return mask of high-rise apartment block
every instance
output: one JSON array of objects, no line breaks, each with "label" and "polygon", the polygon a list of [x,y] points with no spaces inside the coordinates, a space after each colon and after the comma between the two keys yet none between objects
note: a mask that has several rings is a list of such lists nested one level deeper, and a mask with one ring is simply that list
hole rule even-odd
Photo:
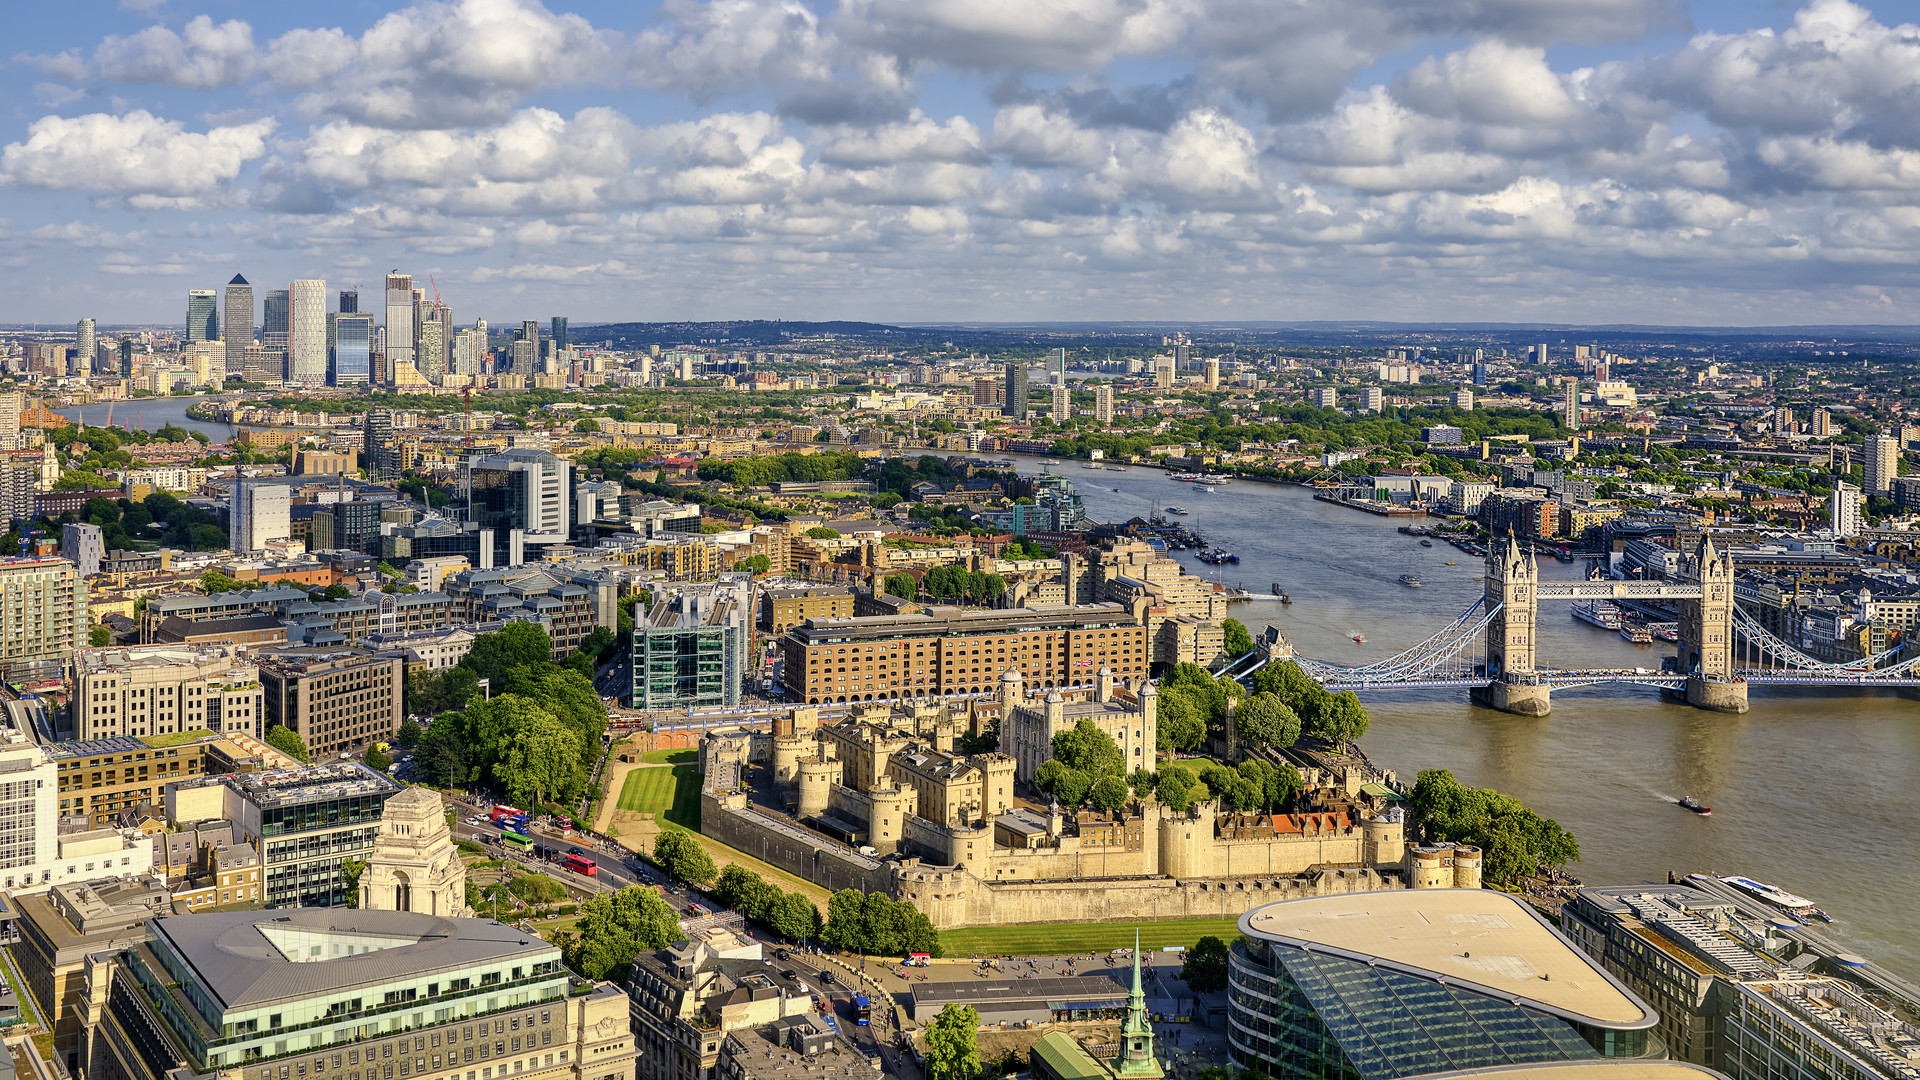
[{"label": "high-rise apartment block", "polygon": [[103,532],[100,526],[84,523],[68,523],[61,526],[61,555],[75,563],[77,572],[82,579],[89,577],[100,572],[101,562],[105,556]]},{"label": "high-rise apartment block", "polygon": [[1383,407],[1383,391],[1378,387],[1362,387],[1358,394],[1357,411],[1365,413],[1379,413]]},{"label": "high-rise apartment block", "polygon": [[6,628],[0,639],[0,676],[14,682],[41,677],[59,678],[66,662],[74,651],[87,646],[89,632],[88,591],[73,562],[59,557],[0,559],[0,625]]},{"label": "high-rise apartment block", "polygon": [[1469,411],[1474,410],[1475,404],[1474,393],[1472,389],[1465,387],[1454,389],[1450,397],[1450,403],[1453,408]]},{"label": "high-rise apartment block", "polygon": [[1881,434],[1868,439],[1865,449],[1865,492],[1870,495],[1886,495],[1891,491],[1894,479],[1899,475],[1901,448],[1898,439],[1893,435]]},{"label": "high-rise apartment block", "polygon": [[559,354],[570,347],[568,318],[556,316],[550,319],[550,332],[552,343],[552,348],[555,354]]},{"label": "high-rise apartment block", "polygon": [[243,555],[264,550],[269,541],[290,538],[290,511],[289,488],[284,484],[269,480],[239,479],[234,482],[230,504],[229,536],[231,550]]},{"label": "high-rise apartment block", "polygon": [[352,290],[341,290],[338,294],[338,314],[357,314],[359,310],[359,294],[358,289]]},{"label": "high-rise apartment block", "polygon": [[1579,379],[1569,378],[1563,382],[1562,418],[1564,426],[1570,431],[1580,431],[1580,402]]},{"label": "high-rise apartment block", "polygon": [[236,274],[226,287],[225,294],[226,311],[222,322],[226,375],[244,374],[246,368],[246,350],[253,342],[254,318],[254,301],[252,287],[243,276]]},{"label": "high-rise apartment block", "polygon": [[1829,437],[1833,434],[1831,416],[1830,412],[1824,408],[1817,408],[1812,411],[1809,423],[1809,434],[1815,437],[1822,438]]},{"label": "high-rise apartment block", "polygon": [[1069,387],[1064,383],[1055,383],[1050,387],[1051,397],[1050,416],[1055,423],[1064,423],[1071,419],[1071,404]]},{"label": "high-rise apartment block", "polygon": [[92,318],[82,318],[77,322],[76,331],[75,358],[78,362],[73,366],[71,374],[84,374],[91,369],[97,342],[96,320]]},{"label": "high-rise apartment block", "polygon": [[290,334],[290,289],[267,290],[263,295],[262,306],[261,344],[270,350],[284,353],[288,346]]},{"label": "high-rise apartment block", "polygon": [[287,372],[288,381],[304,386],[325,385],[327,373],[327,316],[325,300],[326,282],[316,279],[295,280],[290,287],[290,317]]},{"label": "high-rise apartment block", "polygon": [[1217,357],[1209,357],[1204,362],[1203,384],[1206,390],[1210,391],[1219,390],[1220,362]]},{"label": "high-rise apartment block", "polygon": [[394,436],[392,410],[382,407],[375,407],[368,410],[363,419],[363,458],[369,479],[379,482],[397,480],[401,473],[398,448]]},{"label": "high-rise apartment block", "polygon": [[1844,481],[1837,481],[1831,493],[1829,501],[1829,528],[1836,539],[1845,539],[1859,535],[1862,524],[1862,511],[1864,495],[1861,489]]},{"label": "high-rise apartment block", "polygon": [[72,663],[72,714],[74,738],[86,740],[123,736],[138,738],[198,730],[258,737],[263,695],[255,666],[231,646],[153,645],[149,646],[80,650]]},{"label": "high-rise apartment block", "polygon": [[410,275],[391,273],[385,279],[385,355],[389,365],[401,360],[412,361],[415,336],[413,280]]},{"label": "high-rise apartment block", "polygon": [[329,364],[329,380],[333,386],[367,385],[371,377],[374,328],[372,315],[348,314],[344,313],[333,317],[333,338],[332,353]]},{"label": "high-rise apartment block", "polygon": [[1106,383],[1102,383],[1095,387],[1095,418],[1097,423],[1103,425],[1111,424],[1113,419],[1113,391],[1111,385]]},{"label": "high-rise apartment block", "polygon": [[1028,370],[1023,361],[1009,361],[1005,367],[1002,412],[1004,416],[1023,421],[1027,419],[1029,413],[1028,390]]},{"label": "high-rise apartment block", "polygon": [[1333,409],[1338,407],[1338,393],[1336,388],[1330,387],[1320,387],[1310,391],[1310,400],[1312,405],[1317,408]]}]

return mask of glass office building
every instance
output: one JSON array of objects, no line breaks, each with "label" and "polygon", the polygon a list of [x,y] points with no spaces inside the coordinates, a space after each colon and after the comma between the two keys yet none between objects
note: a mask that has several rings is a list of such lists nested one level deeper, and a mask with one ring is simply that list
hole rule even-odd
[{"label": "glass office building", "polygon": [[373,336],[373,319],[371,315],[342,314],[335,317],[334,343],[329,365],[331,386],[367,385],[370,377]]},{"label": "glass office building", "polygon": [[1503,893],[1474,889],[1419,889],[1342,895],[1274,903],[1252,910],[1239,922],[1243,936],[1229,955],[1229,1039],[1235,1066],[1272,1076],[1313,1080],[1389,1080],[1463,1071],[1563,1062],[1663,1058],[1653,1010],[1535,915],[1527,905]]}]

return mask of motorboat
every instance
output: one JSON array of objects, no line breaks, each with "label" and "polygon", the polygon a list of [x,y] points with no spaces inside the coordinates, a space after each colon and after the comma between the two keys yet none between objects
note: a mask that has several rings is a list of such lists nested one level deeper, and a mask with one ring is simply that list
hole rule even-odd
[{"label": "motorboat", "polygon": [[1366,639],[1363,634],[1356,633],[1351,635],[1352,640],[1357,644],[1364,644]]},{"label": "motorboat", "polygon": [[1676,804],[1700,816],[1709,816],[1713,813],[1711,807],[1706,806],[1690,795],[1680,797]]},{"label": "motorboat", "polygon": [[1175,506],[1168,506],[1165,512],[1180,516],[1186,516],[1189,512],[1182,508]]},{"label": "motorboat", "polygon": [[1419,542],[1420,546],[1427,548],[1432,548],[1434,545],[1430,539],[1422,538]]},{"label": "motorboat", "polygon": [[1412,574],[1405,574],[1400,576],[1399,582],[1407,587],[1416,588],[1422,587],[1422,583],[1418,577]]}]

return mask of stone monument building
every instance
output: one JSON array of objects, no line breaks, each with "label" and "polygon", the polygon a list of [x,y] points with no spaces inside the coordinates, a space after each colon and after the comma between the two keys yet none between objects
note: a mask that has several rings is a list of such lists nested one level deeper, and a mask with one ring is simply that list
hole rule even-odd
[{"label": "stone monument building", "polygon": [[446,819],[445,806],[438,795],[429,789],[412,787],[390,798],[383,809],[379,835],[359,882],[359,905],[362,909],[399,911],[453,917],[473,917],[465,902],[466,875]]}]

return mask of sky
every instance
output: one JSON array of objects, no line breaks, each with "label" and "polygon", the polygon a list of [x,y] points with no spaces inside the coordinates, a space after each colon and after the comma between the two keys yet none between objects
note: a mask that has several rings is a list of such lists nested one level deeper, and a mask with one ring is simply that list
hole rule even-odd
[{"label": "sky", "polygon": [[237,272],[264,290],[304,277],[371,291],[396,267],[437,289],[460,322],[568,316],[574,323],[750,318],[900,322],[1347,320],[1750,325],[1920,322],[1920,2],[1665,0],[719,0],[265,4],[226,0],[11,3],[0,113],[0,322],[183,323],[187,289],[220,287]]}]

